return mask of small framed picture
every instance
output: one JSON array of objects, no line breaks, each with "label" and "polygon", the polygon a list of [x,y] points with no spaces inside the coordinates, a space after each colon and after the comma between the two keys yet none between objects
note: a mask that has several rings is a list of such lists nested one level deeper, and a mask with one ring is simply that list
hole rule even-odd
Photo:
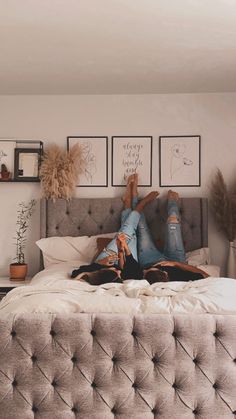
[{"label": "small framed picture", "polygon": [[182,136],[159,136],[159,164],[160,186],[171,187],[169,186],[199,187],[201,184],[201,135],[184,135]]},{"label": "small framed picture", "polygon": [[39,181],[39,169],[41,161],[41,149],[31,148],[32,149],[22,148],[15,148],[15,172],[14,179],[24,181]]},{"label": "small framed picture", "polygon": [[83,159],[85,163],[83,173],[80,175],[78,185],[76,186],[83,187],[108,187],[108,137],[104,136],[68,136],[67,139],[67,148],[68,150],[76,144],[79,143],[82,148],[82,153]]},{"label": "small framed picture", "polygon": [[134,173],[138,173],[139,182],[139,186],[152,186],[152,136],[112,136],[112,186],[126,186],[126,181],[128,176]]}]

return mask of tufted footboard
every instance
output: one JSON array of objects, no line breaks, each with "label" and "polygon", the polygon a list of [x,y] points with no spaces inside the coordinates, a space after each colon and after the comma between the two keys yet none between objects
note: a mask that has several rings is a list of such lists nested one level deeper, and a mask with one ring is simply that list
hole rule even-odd
[{"label": "tufted footboard", "polygon": [[57,316],[46,314],[38,315],[27,314],[16,317],[11,316],[0,320],[0,419],[114,419],[236,419],[236,316],[208,315],[155,315],[130,317],[125,315],[107,314],[80,314]]}]

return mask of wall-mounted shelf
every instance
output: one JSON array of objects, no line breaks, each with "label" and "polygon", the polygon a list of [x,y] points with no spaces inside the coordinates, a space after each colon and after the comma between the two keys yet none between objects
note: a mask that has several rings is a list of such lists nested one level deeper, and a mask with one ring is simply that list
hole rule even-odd
[{"label": "wall-mounted shelf", "polygon": [[[16,183],[33,182],[40,183],[39,174],[39,169],[41,164],[43,153],[43,142],[40,140],[30,140],[4,139],[0,139],[0,172],[4,173],[0,176],[0,183]],[[6,171],[1,172],[1,166],[2,164],[6,166]],[[9,179],[7,178],[3,179],[4,174],[8,175],[10,173]]]},{"label": "wall-mounted shelf", "polygon": [[28,182],[33,183],[31,182],[36,183],[40,183],[40,179],[32,180],[22,180],[14,179],[4,180],[0,178],[0,183],[23,183]]}]

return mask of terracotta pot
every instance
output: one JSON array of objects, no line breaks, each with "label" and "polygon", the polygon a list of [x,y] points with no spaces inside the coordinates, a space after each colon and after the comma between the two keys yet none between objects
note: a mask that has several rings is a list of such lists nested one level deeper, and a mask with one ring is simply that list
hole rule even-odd
[{"label": "terracotta pot", "polygon": [[14,263],[10,264],[10,280],[12,280],[16,281],[16,280],[20,281],[24,281],[27,274],[28,266],[27,264],[23,264]]},{"label": "terracotta pot", "polygon": [[3,171],[2,173],[1,171],[1,179],[4,180],[9,180],[10,178],[10,174],[11,176],[10,172]]}]

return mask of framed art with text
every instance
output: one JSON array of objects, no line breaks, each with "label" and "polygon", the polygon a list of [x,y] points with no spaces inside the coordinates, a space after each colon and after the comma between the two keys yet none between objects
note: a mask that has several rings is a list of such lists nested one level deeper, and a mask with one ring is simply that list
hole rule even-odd
[{"label": "framed art with text", "polygon": [[170,187],[184,186],[195,187],[201,185],[201,135],[185,135],[181,136],[159,136],[159,164],[160,186]]},{"label": "framed art with text", "polygon": [[112,136],[112,186],[125,186],[127,177],[133,173],[138,173],[139,177],[139,186],[152,186],[152,136]]},{"label": "framed art with text", "polygon": [[82,174],[80,175],[79,182],[77,186],[82,187],[108,187],[108,137],[104,136],[68,136],[67,139],[67,150],[78,142],[82,148],[82,155],[84,162],[84,168]]}]

